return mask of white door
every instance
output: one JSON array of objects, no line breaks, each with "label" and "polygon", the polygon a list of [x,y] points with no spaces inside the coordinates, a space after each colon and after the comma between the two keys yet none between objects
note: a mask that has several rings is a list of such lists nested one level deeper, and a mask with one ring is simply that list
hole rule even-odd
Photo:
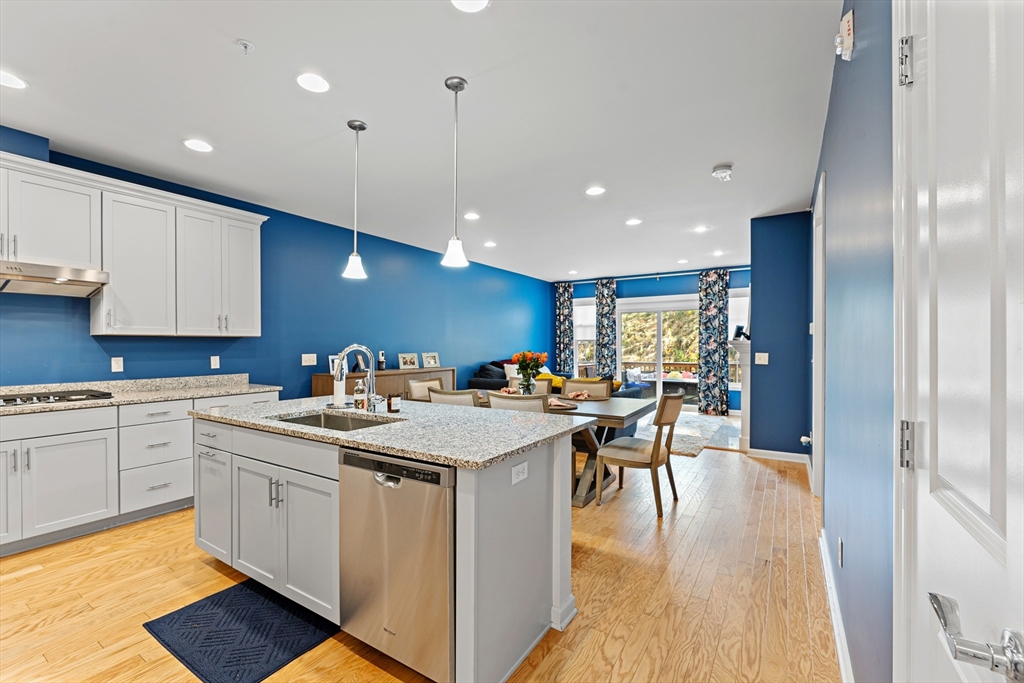
[{"label": "white door", "polygon": [[231,336],[259,336],[261,327],[260,274],[260,225],[223,219],[223,271],[224,333]]},{"label": "white door", "polygon": [[233,509],[232,514],[233,534],[232,567],[274,589],[279,590],[279,566],[280,510],[275,506],[278,471],[277,467],[234,454],[232,458],[233,482]]},{"label": "white door", "polygon": [[98,270],[102,268],[101,247],[101,192],[97,189],[64,181],[9,170],[8,179],[8,259],[22,262],[55,265]]},{"label": "white door", "polygon": [[0,544],[18,540],[22,537],[22,520],[20,442],[13,441],[0,443]]},{"label": "white door", "polygon": [[93,308],[93,334],[147,335],[172,335],[176,333],[175,206],[108,192],[103,192],[103,267],[110,273],[110,283],[98,294],[99,305]]},{"label": "white door", "polygon": [[194,529],[196,545],[221,561],[231,565],[232,547],[232,454],[215,449],[196,445],[194,451]]},{"label": "white door", "polygon": [[936,593],[957,601],[963,639],[999,645],[1002,629],[1024,630],[1024,453],[1022,442],[1024,355],[1024,245],[1022,241],[1024,169],[1024,52],[1024,3],[975,0],[967,2],[899,2],[893,11],[895,36],[912,36],[913,84],[895,88],[896,280],[906,288],[897,294],[899,363],[901,383],[897,406],[915,428],[914,468],[897,470],[897,519],[894,677],[918,681],[1004,681],[1003,675],[953,658],[927,594]]},{"label": "white door", "polygon": [[117,429],[104,430],[23,440],[20,464],[22,468],[22,511],[23,537],[28,538],[114,516],[119,514]]},{"label": "white door", "polygon": [[178,335],[197,336],[220,336],[223,329],[222,287],[222,252],[221,221],[219,217],[185,209],[177,208],[176,248],[177,330]]},{"label": "white door", "polygon": [[339,485],[337,481],[281,467],[279,471],[280,483],[276,503],[283,512],[280,552],[281,583],[278,590],[287,597],[336,623],[340,623],[339,591],[340,587],[339,565],[338,504]]},{"label": "white door", "polygon": [[813,494],[820,497],[824,493],[825,451],[825,316],[825,185],[826,175],[824,171],[820,175],[812,213],[813,234],[812,343],[812,419],[811,488]]}]

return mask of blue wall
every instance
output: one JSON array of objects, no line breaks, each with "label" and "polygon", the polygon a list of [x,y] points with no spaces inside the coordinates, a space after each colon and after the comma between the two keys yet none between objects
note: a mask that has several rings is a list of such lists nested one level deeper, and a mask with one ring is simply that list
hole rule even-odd
[{"label": "blue wall", "polygon": [[806,454],[808,450],[800,444],[799,438],[810,433],[811,396],[810,389],[811,359],[808,342],[811,313],[809,296],[812,234],[810,211],[751,219],[751,353],[769,353],[769,365],[751,365],[751,404],[750,447],[754,449]]},{"label": "blue wall", "polygon": [[[617,298],[626,298],[656,296],[665,296],[698,293],[698,272],[689,272],[683,275],[657,278],[653,276],[632,280],[625,279],[617,281],[616,292]],[[750,271],[748,266],[730,267],[730,288],[744,288],[750,285]],[[573,292],[574,298],[591,298],[595,296],[595,284],[591,282],[574,284]]]},{"label": "blue wall", "polygon": [[[891,3],[872,0],[846,0],[842,11],[855,10],[856,40],[852,62],[836,60],[819,168],[826,173],[826,360],[825,420],[826,432],[824,522],[855,678],[859,681],[887,681],[892,679],[892,538],[893,521],[894,375],[892,185],[892,50]],[[844,568],[837,563],[837,538],[844,539]]]},{"label": "blue wall", "polygon": [[[54,163],[271,216],[262,226],[262,337],[245,339],[149,337],[90,337],[88,299],[10,294],[0,295],[0,385],[248,372],[254,382],[283,385],[282,399],[309,395],[311,373],[327,371],[327,356],[355,341],[386,352],[390,368],[396,366],[398,352],[439,351],[442,364],[457,366],[459,386],[464,386],[479,364],[528,348],[552,351],[554,337],[553,286],[549,283],[475,263],[462,270],[440,267],[440,254],[364,234],[358,246],[370,279],[357,282],[340,278],[353,242],[350,230],[53,152],[50,156]],[[110,356],[123,356],[125,372],[110,374]],[[301,367],[301,353],[318,353],[317,367]],[[210,371],[209,355],[221,356],[221,370]],[[2,142],[20,139],[5,130]]]},{"label": "blue wall", "polygon": [[0,126],[0,150],[43,161],[49,161],[49,140],[43,137],[4,126]]}]

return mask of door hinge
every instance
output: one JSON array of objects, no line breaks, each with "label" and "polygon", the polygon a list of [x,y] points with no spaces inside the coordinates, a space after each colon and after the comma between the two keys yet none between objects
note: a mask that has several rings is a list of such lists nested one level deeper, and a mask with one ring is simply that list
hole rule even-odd
[{"label": "door hinge", "polygon": [[912,36],[905,36],[900,38],[899,43],[899,86],[905,86],[913,83],[912,66]]},{"label": "door hinge", "polygon": [[914,424],[906,420],[900,420],[900,442],[899,446],[900,458],[900,466],[903,468],[913,468],[914,464]]}]

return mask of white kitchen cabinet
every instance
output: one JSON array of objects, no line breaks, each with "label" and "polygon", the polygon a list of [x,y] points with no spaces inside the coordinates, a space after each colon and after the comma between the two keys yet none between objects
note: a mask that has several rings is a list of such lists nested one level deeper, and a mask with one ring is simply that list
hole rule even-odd
[{"label": "white kitchen cabinet", "polygon": [[22,493],[22,517],[23,539],[72,527],[117,515],[119,511],[117,429],[107,429],[98,431],[66,434],[25,440],[21,441]]},{"label": "white kitchen cabinet", "polygon": [[102,192],[102,252],[103,268],[110,273],[110,283],[91,299],[91,333],[95,335],[175,335],[177,330],[176,311],[176,218],[174,205],[110,192]]},{"label": "white kitchen cabinet", "polygon": [[232,459],[232,527],[233,531],[232,554],[232,567],[276,590],[280,583],[279,574],[280,556],[281,515],[276,504],[275,487],[279,468],[256,460],[234,455]]},{"label": "white kitchen cabinet", "polygon": [[12,170],[7,175],[7,219],[6,260],[98,270],[102,267],[101,240],[101,190],[91,186]]},{"label": "white kitchen cabinet", "polygon": [[21,471],[20,466],[20,442],[0,442],[0,544],[18,540],[22,537]]},{"label": "white kitchen cabinet", "polygon": [[193,469],[191,456],[183,459],[149,465],[126,470],[120,472],[120,510],[122,514],[155,507],[176,501],[186,500],[193,497]]},{"label": "white kitchen cabinet", "polygon": [[5,168],[0,168],[0,260],[8,260],[7,251],[8,227],[8,179],[9,171]]},{"label": "white kitchen cabinet", "polygon": [[224,321],[224,334],[231,336],[259,336],[261,332],[260,225],[224,218],[222,225],[222,290]]},{"label": "white kitchen cabinet", "polygon": [[195,507],[194,518],[195,542],[198,547],[227,564],[232,564],[232,454],[212,448],[195,445],[194,450],[193,469]]},{"label": "white kitchen cabinet", "polygon": [[282,511],[280,549],[280,582],[277,589],[281,594],[331,620],[340,624],[339,528],[338,482],[282,467],[279,471],[278,497]]},{"label": "white kitchen cabinet", "polygon": [[176,255],[177,261],[177,334],[192,336],[219,336],[223,334],[222,286],[223,280],[222,257],[222,219],[218,216],[187,209],[178,208],[177,213]]}]

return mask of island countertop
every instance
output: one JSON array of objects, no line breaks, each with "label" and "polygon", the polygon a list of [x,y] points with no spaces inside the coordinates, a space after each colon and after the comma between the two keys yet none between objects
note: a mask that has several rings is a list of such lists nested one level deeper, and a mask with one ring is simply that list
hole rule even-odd
[{"label": "island countertop", "polygon": [[483,469],[586,428],[595,423],[595,419],[575,417],[565,414],[520,412],[409,401],[402,401],[400,413],[356,411],[359,417],[380,421],[382,425],[351,431],[342,431],[282,422],[281,418],[309,415],[324,410],[332,397],[315,397],[273,403],[189,411],[193,418],[282,435],[468,469]]}]

